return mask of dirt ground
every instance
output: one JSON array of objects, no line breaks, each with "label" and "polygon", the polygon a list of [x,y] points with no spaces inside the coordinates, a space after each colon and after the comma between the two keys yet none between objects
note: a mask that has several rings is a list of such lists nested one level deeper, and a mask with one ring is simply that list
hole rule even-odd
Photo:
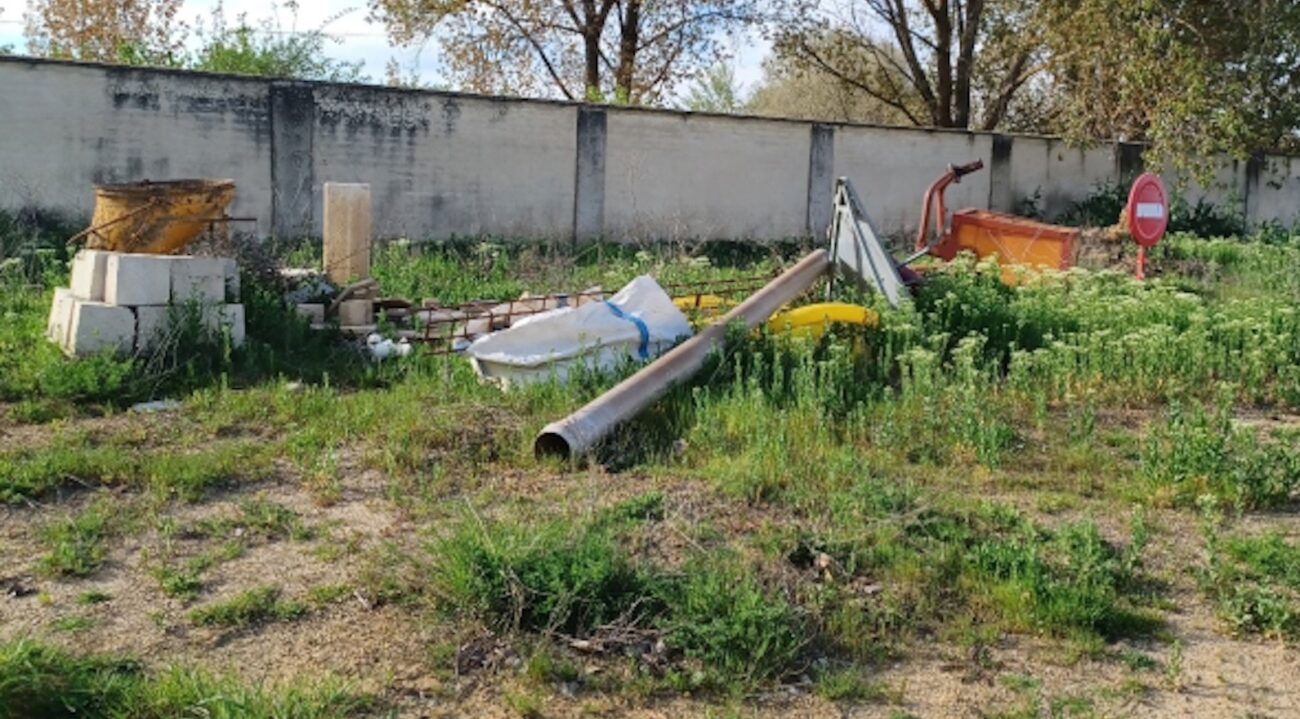
[{"label": "dirt ground", "polygon": [[[401,717],[519,717],[509,695],[521,684],[520,659],[502,644],[486,650],[495,657],[459,673],[436,669],[432,648],[475,639],[452,635],[425,607],[367,597],[367,575],[386,546],[416,556],[437,528],[437,517],[414,520],[378,470],[347,472],[335,500],[326,504],[290,477],[242,487],[197,504],[165,503],[142,528],[109,537],[105,565],[86,579],[53,579],[39,572],[41,526],[82,509],[107,492],[125,506],[144,501],[121,490],[85,490],[51,503],[0,508],[0,640],[29,636],[77,651],[129,654],[155,667],[182,663],[233,672],[251,681],[288,682],[332,674],[387,700]],[[1186,568],[1197,562],[1198,530],[1172,513],[1152,515],[1151,571],[1169,584],[1165,629],[1155,639],[1109,645],[1100,659],[1074,656],[1058,642],[1031,636],[1003,636],[990,646],[962,646],[935,639],[910,645],[902,658],[877,668],[872,680],[885,688],[879,700],[856,704],[834,703],[818,697],[807,679],[739,702],[678,696],[638,696],[560,685],[535,688],[543,716],[572,716],[955,717],[1019,716],[1300,717],[1300,653],[1280,642],[1230,637],[1197,590]],[[530,504],[560,499],[575,506],[601,507],[622,496],[657,489],[665,493],[664,553],[702,516],[717,513],[733,527],[761,521],[710,505],[710,491],[684,479],[607,474],[595,469],[548,477],[513,471],[484,480],[476,491],[492,506],[526,511]],[[154,572],[162,562],[178,563],[213,548],[215,540],[159,530],[238,514],[241,501],[256,496],[292,509],[312,532],[311,538],[246,538],[244,553],[203,573],[203,592],[190,604],[164,594]],[[285,596],[312,604],[307,617],[246,628],[216,629],[193,626],[186,613],[256,586],[278,585]],[[1300,517],[1264,514],[1249,522],[1300,536]],[[602,659],[576,655],[585,672],[607,671]],[[324,587],[344,587],[326,601],[312,601],[312,591]],[[27,429],[9,429],[4,441],[35,441]],[[103,592],[108,600],[90,605],[78,601],[88,592]],[[1096,516],[1104,531],[1123,531],[1119,524],[1108,529],[1106,516]],[[1009,493],[1005,499],[1032,507],[1025,497]],[[87,430],[106,420],[84,420]]]}]

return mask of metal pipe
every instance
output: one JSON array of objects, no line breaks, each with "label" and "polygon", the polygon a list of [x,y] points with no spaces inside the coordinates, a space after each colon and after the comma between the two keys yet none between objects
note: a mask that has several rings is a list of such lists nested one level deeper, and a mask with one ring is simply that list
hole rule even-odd
[{"label": "metal pipe", "polygon": [[592,447],[616,426],[634,417],[669,391],[674,384],[688,378],[701,369],[710,353],[725,337],[728,325],[740,321],[749,330],[764,322],[782,306],[804,293],[831,265],[830,253],[822,249],[814,251],[731,310],[718,322],[708,327],[567,417],[544,427],[535,440],[535,455],[569,457],[580,455]]}]

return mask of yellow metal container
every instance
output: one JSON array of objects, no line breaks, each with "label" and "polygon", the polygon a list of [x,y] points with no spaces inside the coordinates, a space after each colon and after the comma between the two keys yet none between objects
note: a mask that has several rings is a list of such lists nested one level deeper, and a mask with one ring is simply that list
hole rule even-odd
[{"label": "yellow metal container", "polygon": [[768,320],[767,326],[769,331],[774,333],[786,331],[800,337],[820,338],[829,324],[851,324],[872,327],[878,325],[879,317],[877,313],[865,307],[844,303],[831,302],[808,305],[778,313]]},{"label": "yellow metal container", "polygon": [[130,253],[173,254],[181,250],[206,229],[222,219],[226,210],[234,199],[235,185],[231,180],[196,179],[99,185],[95,186],[96,200],[91,226],[87,231],[87,247]]}]

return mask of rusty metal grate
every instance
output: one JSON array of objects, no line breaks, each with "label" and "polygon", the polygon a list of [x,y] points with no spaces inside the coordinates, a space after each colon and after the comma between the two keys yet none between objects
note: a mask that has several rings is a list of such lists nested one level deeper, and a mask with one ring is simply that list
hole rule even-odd
[{"label": "rusty metal grate", "polygon": [[[457,350],[482,334],[509,326],[519,319],[561,307],[582,305],[592,301],[604,301],[607,292],[601,290],[585,290],[571,293],[555,293],[498,301],[482,300],[451,307],[414,308],[411,313],[419,328],[407,340],[424,345],[427,351],[436,354],[447,354]],[[704,298],[714,296],[728,300],[749,295],[766,285],[774,274],[750,276],[722,280],[666,284],[662,287],[674,300],[689,299],[685,309],[692,311],[699,317],[708,317],[723,308],[706,306]]]}]

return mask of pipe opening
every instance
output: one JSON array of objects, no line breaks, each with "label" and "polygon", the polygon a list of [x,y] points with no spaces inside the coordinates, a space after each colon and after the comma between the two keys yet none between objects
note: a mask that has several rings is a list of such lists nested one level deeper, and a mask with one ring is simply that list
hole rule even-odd
[{"label": "pipe opening", "polygon": [[568,442],[559,432],[543,431],[535,440],[534,451],[536,458],[553,457],[568,459],[572,451]]}]

